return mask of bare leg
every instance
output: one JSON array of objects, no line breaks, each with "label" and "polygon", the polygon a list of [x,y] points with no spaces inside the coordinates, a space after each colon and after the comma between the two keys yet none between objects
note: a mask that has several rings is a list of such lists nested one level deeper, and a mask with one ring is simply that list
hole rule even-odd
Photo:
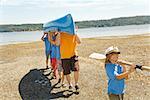
[{"label": "bare leg", "polygon": [[74,75],[75,85],[79,84],[78,83],[79,75],[79,63],[77,61],[75,64],[75,67],[77,71],[74,71]]},{"label": "bare leg", "polygon": [[64,84],[64,76],[63,72],[59,72],[59,84],[61,81],[61,84]]},{"label": "bare leg", "polygon": [[61,80],[63,85],[64,79],[63,70],[61,62],[62,61],[57,59],[58,72],[59,76],[59,81],[58,81],[60,84]]},{"label": "bare leg", "polygon": [[78,83],[79,75],[79,71],[75,71],[74,74],[75,85],[79,84]]},{"label": "bare leg", "polygon": [[66,74],[66,78],[69,85],[71,85],[71,78],[69,73],[67,76]]},{"label": "bare leg", "polygon": [[48,61],[49,57],[46,57],[46,68],[48,68]]},{"label": "bare leg", "polygon": [[79,76],[79,63],[77,62],[75,62],[75,67],[76,71],[75,69],[74,74],[75,86],[76,91],[78,94],[79,90],[78,82]]},{"label": "bare leg", "polygon": [[62,74],[61,79],[63,85],[64,83],[64,75],[62,71],[62,73],[61,76]]}]

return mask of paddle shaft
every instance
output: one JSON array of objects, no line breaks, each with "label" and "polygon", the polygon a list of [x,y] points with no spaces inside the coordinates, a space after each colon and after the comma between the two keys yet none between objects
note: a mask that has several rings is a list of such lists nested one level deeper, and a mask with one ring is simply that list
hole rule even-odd
[{"label": "paddle shaft", "polygon": [[141,69],[144,70],[150,71],[150,67],[148,66],[142,66]]},{"label": "paddle shaft", "polygon": [[[139,68],[138,69],[150,71],[150,67],[148,66],[138,65],[137,64],[135,68]],[[130,66],[133,64],[130,62],[119,60],[118,61],[119,64],[124,64]]]},{"label": "paddle shaft", "polygon": [[[103,54],[93,53],[88,57],[95,59],[97,59],[103,61],[107,58],[103,56],[106,56]],[[137,63],[136,68],[143,70],[145,70],[150,71],[150,66],[147,66],[139,65]],[[122,64],[130,66],[132,66],[133,63],[121,60],[118,60],[117,62],[118,64]]]}]

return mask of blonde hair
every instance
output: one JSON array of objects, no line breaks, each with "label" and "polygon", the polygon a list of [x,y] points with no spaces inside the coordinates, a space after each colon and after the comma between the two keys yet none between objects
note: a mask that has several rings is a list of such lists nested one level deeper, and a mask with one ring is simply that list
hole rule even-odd
[{"label": "blonde hair", "polygon": [[106,66],[106,64],[111,63],[110,59],[109,61],[111,54],[107,54],[109,55],[106,55],[105,64],[105,68]]}]

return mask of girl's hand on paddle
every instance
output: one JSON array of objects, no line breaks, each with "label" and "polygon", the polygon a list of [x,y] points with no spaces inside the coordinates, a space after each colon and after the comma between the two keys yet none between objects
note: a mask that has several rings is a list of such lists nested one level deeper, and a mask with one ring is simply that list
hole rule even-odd
[{"label": "girl's hand on paddle", "polygon": [[136,65],[132,64],[130,67],[129,72],[131,73],[135,71],[135,69]]}]

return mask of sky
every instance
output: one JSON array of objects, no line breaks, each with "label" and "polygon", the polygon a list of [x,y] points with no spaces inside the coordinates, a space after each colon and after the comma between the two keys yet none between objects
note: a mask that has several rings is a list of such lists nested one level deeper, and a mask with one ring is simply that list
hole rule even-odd
[{"label": "sky", "polygon": [[69,13],[73,16],[74,21],[96,20],[108,19],[120,17],[137,16],[146,15],[150,15],[150,0],[0,0],[0,24],[18,24],[37,23],[45,23],[52,20],[59,18]]}]

